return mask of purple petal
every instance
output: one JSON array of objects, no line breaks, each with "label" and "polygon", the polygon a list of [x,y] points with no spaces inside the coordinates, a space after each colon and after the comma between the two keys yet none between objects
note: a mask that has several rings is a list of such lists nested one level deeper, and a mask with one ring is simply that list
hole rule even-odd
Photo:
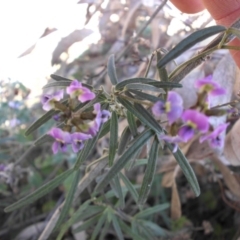
[{"label": "purple petal", "polygon": [[178,147],[178,143],[182,142],[183,141],[178,135],[176,136],[172,136],[162,135],[164,136],[160,136],[160,140],[161,139],[173,144],[173,153],[177,151]]},{"label": "purple petal", "polygon": [[59,128],[52,128],[49,133],[49,135],[51,135],[54,139],[55,137],[55,140],[67,143],[70,143],[71,141],[71,136],[69,132],[65,132],[63,131]]},{"label": "purple petal", "polygon": [[55,155],[58,151],[60,143],[56,141],[52,144],[52,150]]},{"label": "purple petal", "polygon": [[191,124],[195,125],[196,129],[203,133],[207,132],[209,127],[208,118],[208,117],[196,110],[188,109],[190,110],[186,110],[182,115],[182,119],[185,123],[189,124],[193,123]]},{"label": "purple petal", "polygon": [[53,94],[53,98],[57,101],[61,101],[59,100],[63,99],[64,95],[64,90],[59,90],[61,91],[58,91]]},{"label": "purple petal", "polygon": [[72,148],[73,152],[77,153],[79,151],[83,149],[84,145],[85,144],[81,141],[76,141],[78,142],[73,142],[72,144]]},{"label": "purple petal", "polygon": [[90,135],[78,132],[71,134],[71,137],[72,141],[82,141],[92,138],[92,136]]},{"label": "purple petal", "polygon": [[67,150],[67,144],[65,143],[59,142],[59,147],[61,151],[62,152],[66,152]]},{"label": "purple petal", "polygon": [[160,101],[158,101],[153,105],[152,110],[153,114],[158,117],[162,116],[160,115],[164,113],[165,113],[165,103]]},{"label": "purple petal", "polygon": [[4,171],[6,167],[6,165],[4,164],[0,164],[0,171]]},{"label": "purple petal", "polygon": [[212,75],[210,75],[202,79],[200,79],[195,82],[195,86],[196,88],[200,88],[204,86],[205,86],[205,85],[210,83],[211,85],[213,83],[212,79]]},{"label": "purple petal", "polygon": [[183,103],[182,97],[177,93],[173,91],[169,91],[168,93],[167,102],[168,100],[171,104],[172,105],[180,105],[180,107]]},{"label": "purple petal", "polygon": [[87,89],[89,91],[83,91],[83,93],[78,96],[78,100],[83,103],[87,101],[91,100],[95,98],[95,94]]},{"label": "purple petal", "polygon": [[217,96],[226,94],[226,90],[222,88],[217,88],[213,89],[210,93],[211,96]]},{"label": "purple petal", "polygon": [[190,140],[194,135],[194,129],[189,126],[184,126],[180,128],[178,132],[178,134],[182,140],[182,141],[186,142]]},{"label": "purple petal", "polygon": [[225,123],[227,124],[222,124],[217,127],[214,131],[209,134],[207,134],[203,136],[201,136],[199,140],[200,142],[201,143],[206,140],[209,140],[209,142],[212,148],[219,147],[221,147],[222,148],[224,143],[222,137],[218,135],[220,135],[223,131],[225,131],[229,124],[230,123]]},{"label": "purple petal", "polygon": [[111,114],[110,113],[108,110],[102,110],[101,113],[101,122],[102,124],[106,122],[107,122],[110,117]]}]

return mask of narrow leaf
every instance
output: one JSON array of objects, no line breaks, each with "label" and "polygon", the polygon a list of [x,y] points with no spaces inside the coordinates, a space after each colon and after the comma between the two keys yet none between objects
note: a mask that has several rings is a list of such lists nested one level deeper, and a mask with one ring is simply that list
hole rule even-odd
[{"label": "narrow leaf", "polygon": [[153,214],[159,214],[159,212],[165,210],[170,207],[169,203],[165,203],[163,204],[157,205],[153,207],[148,208],[138,213],[133,217],[136,218],[145,218],[151,216]]},{"label": "narrow leaf", "polygon": [[36,140],[34,141],[34,145],[37,146],[45,143],[48,142],[52,141],[53,139],[50,135],[46,134],[43,135]]},{"label": "narrow leaf", "polygon": [[86,141],[84,147],[80,152],[78,155],[76,162],[74,166],[75,169],[78,169],[82,163],[83,162],[84,162],[94,148],[99,137],[99,135],[101,131],[101,129],[100,129],[96,136]]},{"label": "narrow leaf", "polygon": [[114,55],[113,54],[111,55],[110,56],[108,60],[107,69],[108,75],[112,84],[115,85],[118,83],[117,76],[116,72],[115,63]]},{"label": "narrow leaf", "polygon": [[35,191],[27,196],[21,199],[15,203],[5,208],[5,212],[9,212],[30,204],[37,200],[48,193],[62,183],[67,177],[71,175],[74,170],[75,169],[69,169],[56,177],[52,180],[45,184]]},{"label": "narrow leaf", "polygon": [[162,98],[154,96],[155,95],[148,94],[140,91],[134,90],[128,90],[132,93],[134,93],[136,97],[142,99],[142,100],[146,100],[150,101],[154,103],[158,101],[164,101]]},{"label": "narrow leaf", "polygon": [[51,74],[50,77],[55,80],[58,81],[70,81],[70,82],[73,80],[60,76],[55,74]]},{"label": "narrow leaf", "polygon": [[57,238],[57,240],[61,240],[63,236],[68,229],[69,228],[73,225],[79,216],[88,208],[90,203],[91,203],[91,200],[87,200],[86,202],[81,205],[79,209],[75,212],[74,213],[69,220],[65,223],[61,229],[59,234]]},{"label": "narrow leaf", "polygon": [[132,229],[121,220],[119,220],[119,224],[122,230],[134,240],[147,240],[143,238],[141,237],[143,236],[137,235],[139,234],[133,232]]},{"label": "narrow leaf", "polygon": [[25,136],[27,136],[37,129],[46,122],[51,119],[54,115],[58,113],[60,111],[51,110],[47,112],[33,123],[32,124],[26,131],[25,134]]},{"label": "narrow leaf", "polygon": [[134,83],[126,85],[126,89],[131,90],[131,89],[136,90],[151,91],[161,93],[165,93],[165,91],[163,89],[155,87],[154,86],[140,83]]},{"label": "narrow leaf", "polygon": [[182,84],[174,82],[167,82],[157,81],[153,81],[155,82],[150,82],[147,84],[154,86],[158,88],[182,88]]},{"label": "narrow leaf", "polygon": [[[175,152],[173,154],[175,158],[182,170],[190,185],[192,189],[196,196],[199,196],[200,194],[200,188],[195,174],[191,166],[188,161],[179,148],[177,148],[179,149]],[[173,147],[170,143],[166,142],[165,143],[170,150],[173,151]]]},{"label": "narrow leaf", "polygon": [[111,167],[113,164],[115,156],[118,143],[118,117],[116,112],[114,110],[112,113],[110,127],[110,133],[109,150],[109,166]]},{"label": "narrow leaf", "polygon": [[119,175],[117,175],[114,179],[115,186],[116,190],[120,203],[121,210],[122,209],[123,209],[125,205],[123,190],[119,179]]},{"label": "narrow leaf", "polygon": [[133,114],[129,111],[127,111],[127,119],[131,133],[132,133],[133,137],[136,137],[138,134],[137,130],[137,126],[136,121]]},{"label": "narrow leaf", "polygon": [[119,174],[125,185],[129,191],[135,202],[137,203],[139,197],[138,193],[132,184],[126,176],[120,172]]},{"label": "narrow leaf", "polygon": [[73,173],[74,175],[72,181],[72,183],[66,198],[63,208],[62,207],[61,212],[58,220],[53,231],[57,230],[59,227],[63,222],[67,216],[72,203],[75,191],[76,191],[77,185],[79,181],[80,174],[80,170],[78,169]]},{"label": "narrow leaf", "polygon": [[120,103],[125,107],[133,114],[144,124],[149,127],[153,130],[159,133],[163,132],[162,131],[162,129],[158,122],[154,119],[152,115],[142,106],[139,104],[134,104],[134,106],[129,102],[126,100],[121,98],[117,98]]},{"label": "narrow leaf", "polygon": [[149,154],[149,158],[147,166],[143,180],[139,196],[138,202],[140,205],[144,204],[148,196],[149,192],[151,188],[152,182],[154,178],[155,175],[156,165],[158,154],[158,141],[157,137],[155,137]]},{"label": "narrow leaf", "polygon": [[101,216],[104,216],[103,213],[100,213],[98,214],[86,221],[80,226],[73,230],[73,233],[77,233],[87,229],[94,226],[96,222],[98,222]]},{"label": "narrow leaf", "polygon": [[104,123],[100,131],[99,138],[99,139],[106,135],[110,130],[110,120],[108,120],[108,121]]},{"label": "narrow leaf", "polygon": [[146,142],[152,137],[154,133],[150,130],[146,130],[143,132],[136,138],[135,139],[132,144],[123,154],[118,160],[112,167],[109,171],[98,184],[96,188],[96,192],[97,192],[106,186],[109,182],[117,173],[121,171],[128,161],[130,161],[133,156],[138,149],[145,145]]},{"label": "narrow leaf", "polygon": [[151,83],[156,82],[160,82],[155,80],[156,79],[146,78],[133,78],[131,79],[124,80],[117,84],[116,87],[117,90],[124,88],[125,86],[129,84],[138,83],[147,84],[151,82]]},{"label": "narrow leaf", "polygon": [[118,149],[118,155],[122,155],[122,154],[126,148],[126,147],[128,144],[131,137],[131,132],[129,127],[127,126],[122,133],[121,137],[120,138]]},{"label": "narrow leaf", "polygon": [[197,31],[191,34],[186,38],[183,40],[178,44],[170,51],[158,62],[157,67],[161,68],[165,66],[167,63],[176,58],[184,52],[193,46],[197,43],[211,36],[224,31],[226,30],[226,28],[222,26],[210,26],[212,27],[205,28]]},{"label": "narrow leaf", "polygon": [[91,237],[91,240],[95,240],[101,229],[103,225],[106,220],[107,214],[106,215],[105,211],[99,219],[96,226],[94,226],[94,230]]},{"label": "narrow leaf", "polygon": [[119,222],[115,215],[112,215],[112,221],[115,232],[119,240],[124,240],[123,234],[119,224]]},{"label": "narrow leaf", "polygon": [[[68,87],[71,83],[71,81],[67,81],[61,80],[63,81],[53,82],[47,83],[47,84],[43,86],[43,89],[54,87]],[[85,88],[93,89],[93,87],[87,84],[83,83],[82,82],[82,86],[87,87]]]}]

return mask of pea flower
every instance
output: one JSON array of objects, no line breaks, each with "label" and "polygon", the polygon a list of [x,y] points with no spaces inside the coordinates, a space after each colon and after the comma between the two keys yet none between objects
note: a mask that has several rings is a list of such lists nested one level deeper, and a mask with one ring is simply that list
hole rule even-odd
[{"label": "pea flower", "polygon": [[83,103],[87,101],[91,100],[95,98],[95,94],[87,88],[82,86],[82,84],[76,80],[75,80],[71,82],[70,87],[69,85],[66,89],[66,91],[70,96],[72,98],[78,98],[79,101]]},{"label": "pea flower", "polygon": [[208,140],[210,145],[212,148],[216,148],[218,147],[222,148],[224,144],[223,139],[220,135],[223,131],[225,131],[229,124],[230,123],[225,123],[227,124],[222,124],[218,126],[215,130],[210,133],[200,137],[200,143],[205,142],[203,141]]},{"label": "pea flower", "polygon": [[55,141],[52,146],[52,150],[55,155],[58,151],[65,152],[67,149],[67,145],[71,143],[71,136],[69,132],[62,131],[61,129],[57,128],[52,128],[48,135],[52,136],[55,140]]},{"label": "pea flower", "polygon": [[88,139],[92,138],[92,136],[90,135],[78,132],[74,132],[76,133],[71,134],[72,146],[73,151],[76,153],[79,151],[84,147],[84,143],[83,142]]},{"label": "pea flower", "polygon": [[153,105],[152,110],[153,114],[158,117],[162,115],[160,114],[166,113],[169,123],[171,124],[177,120],[181,115],[183,111],[183,101],[180,95],[177,93],[173,91],[169,91],[168,93],[167,100],[165,103],[161,101],[158,101]]},{"label": "pea flower", "polygon": [[210,75],[202,79],[196,81],[195,83],[195,87],[199,89],[201,93],[202,92],[206,92],[211,96],[215,96],[222,95],[226,93],[225,89],[221,87],[218,83],[212,80],[212,75]]},{"label": "pea flower", "polygon": [[102,110],[101,112],[101,107],[100,103],[97,103],[93,105],[94,109],[93,113],[95,114],[95,118],[91,121],[84,121],[86,122],[80,125],[79,126],[82,131],[87,134],[90,134],[91,136],[95,136],[99,130],[101,125],[106,122],[109,118],[110,116],[110,112],[106,110]]},{"label": "pea flower", "polygon": [[183,141],[179,135],[173,136],[163,135],[158,138],[160,139],[173,144],[173,153],[175,153],[177,151],[178,147],[178,143],[182,142]]},{"label": "pea flower", "polygon": [[41,101],[43,105],[43,109],[46,111],[48,111],[54,108],[55,107],[55,103],[56,101],[60,101],[62,98],[63,100],[64,92],[65,91],[61,90],[52,94],[46,94],[42,95],[41,100]]},{"label": "pea flower", "polygon": [[209,128],[208,117],[196,110],[188,109],[190,110],[186,110],[182,115],[182,119],[185,124],[185,125],[180,128],[178,134],[183,141],[186,142],[191,139],[194,135],[195,131],[198,131],[202,133],[206,133],[207,132]]}]

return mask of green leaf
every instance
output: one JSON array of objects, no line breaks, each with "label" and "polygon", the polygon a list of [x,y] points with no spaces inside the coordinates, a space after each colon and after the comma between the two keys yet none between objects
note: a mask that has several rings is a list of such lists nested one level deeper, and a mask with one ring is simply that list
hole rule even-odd
[{"label": "green leaf", "polygon": [[143,180],[139,196],[138,202],[140,205],[144,204],[148,196],[149,192],[151,188],[152,182],[154,178],[156,168],[156,164],[158,155],[158,141],[157,137],[155,137],[151,147],[150,153],[149,154],[149,158],[147,166]]},{"label": "green leaf", "polygon": [[118,96],[118,101],[128,110],[133,114],[144,124],[149,127],[153,130],[159,133],[163,132],[162,131],[162,129],[160,125],[159,124],[147,110],[139,104],[134,104],[134,106],[128,101],[119,97]]},{"label": "green leaf", "polygon": [[62,207],[60,215],[58,220],[53,231],[53,232],[58,229],[63,222],[67,216],[73,200],[75,191],[76,191],[77,186],[79,181],[80,175],[80,170],[76,170],[73,174],[74,174],[72,181],[72,183],[68,193],[63,207]]},{"label": "green leaf", "polygon": [[106,238],[107,231],[109,230],[110,224],[112,222],[105,221],[104,227],[102,228],[101,233],[99,237],[99,240],[105,240]]},{"label": "green leaf", "polygon": [[135,202],[137,203],[139,197],[138,193],[132,184],[126,176],[120,172],[119,174],[124,183],[132,196]]},{"label": "green leaf", "polygon": [[[169,80],[168,75],[166,68],[162,67],[164,68],[158,68],[158,72],[160,80],[163,81],[167,81]],[[157,55],[157,62],[159,62],[162,58],[163,57],[161,52],[158,50],[156,55]]]},{"label": "green leaf", "polygon": [[108,75],[112,84],[115,85],[118,83],[116,71],[115,67],[115,63],[114,54],[110,55],[110,56],[108,60],[107,69]]},{"label": "green leaf", "polygon": [[34,145],[37,146],[43,144],[47,142],[53,141],[53,139],[50,135],[46,134],[43,135],[36,140],[34,141]]},{"label": "green leaf", "polygon": [[72,82],[72,80],[67,78],[63,77],[60,76],[55,74],[51,74],[50,77],[55,80],[58,81],[68,81]]},{"label": "green leaf", "polygon": [[124,88],[126,85],[136,83],[149,84],[147,83],[160,82],[155,80],[156,79],[146,78],[132,78],[130,79],[124,80],[116,85],[116,89],[118,90]]},{"label": "green leaf", "polygon": [[139,234],[133,232],[132,229],[121,220],[119,220],[119,224],[122,230],[134,240],[147,240],[143,238],[141,237],[143,236],[137,235]]},{"label": "green leaf", "polygon": [[141,220],[141,224],[142,222],[143,226],[146,226],[155,236],[159,236],[159,237],[163,236],[167,236],[169,235],[167,230],[164,229],[160,227],[156,224],[150,221],[145,221]]},{"label": "green leaf", "polygon": [[115,189],[117,193],[120,203],[121,210],[122,209],[123,209],[125,205],[125,203],[123,191],[119,178],[119,175],[118,175],[114,178],[115,188]]},{"label": "green leaf", "polygon": [[131,133],[132,133],[133,137],[136,137],[138,134],[136,121],[133,114],[129,111],[127,111],[127,119]]},{"label": "green leaf", "polygon": [[85,140],[84,148],[79,152],[76,162],[74,166],[75,169],[78,169],[80,166],[86,159],[94,148],[99,137],[99,135],[101,131],[101,129],[100,129],[96,136],[86,141]]},{"label": "green leaf", "polygon": [[69,228],[73,225],[79,216],[88,208],[90,203],[91,203],[91,200],[87,200],[86,202],[82,204],[80,208],[75,212],[74,213],[68,221],[62,226],[59,234],[57,238],[57,240],[61,240],[63,236],[68,229]]},{"label": "green leaf", "polygon": [[170,207],[170,204],[168,203],[163,203],[165,204],[160,204],[153,207],[150,207],[138,213],[134,216],[135,220],[137,218],[145,218],[151,216],[153,214],[157,214],[161,211],[165,210]]},{"label": "green leaf", "polygon": [[148,94],[140,91],[134,90],[128,90],[132,93],[134,93],[136,97],[142,99],[142,100],[146,100],[150,101],[154,103],[158,101],[164,101],[162,98],[154,96],[155,95]]},{"label": "green leaf", "polygon": [[[68,87],[71,83],[71,81],[67,81],[61,80],[63,81],[53,82],[47,83],[47,84],[43,86],[43,89],[54,87]],[[81,83],[82,85],[83,86],[87,88],[92,90],[93,88],[93,87],[87,84],[83,83]]]},{"label": "green leaf", "polygon": [[91,237],[91,240],[95,240],[101,229],[105,221],[106,221],[107,215],[105,212],[104,210],[104,212],[100,218],[99,219],[96,226],[94,226],[94,230]]},{"label": "green leaf", "polygon": [[54,115],[58,113],[60,111],[51,110],[47,112],[33,123],[27,130],[26,129],[25,136],[31,135],[30,134],[37,129],[46,122],[51,119]]},{"label": "green leaf", "polygon": [[136,138],[134,140],[132,144],[123,154],[118,160],[112,167],[109,171],[98,184],[96,188],[96,192],[100,191],[100,190],[106,186],[109,182],[117,173],[121,171],[128,161],[130,161],[133,156],[138,149],[145,145],[146,142],[152,137],[154,133],[150,130],[148,129],[143,132]]},{"label": "green leaf", "polygon": [[115,156],[118,143],[118,117],[116,112],[114,110],[112,113],[110,127],[110,132],[109,149],[109,166],[111,167],[113,164]]},{"label": "green leaf", "polygon": [[147,83],[158,88],[182,88],[182,84],[174,82],[169,82],[157,81],[153,81],[155,82],[151,82]]},{"label": "green leaf", "polygon": [[100,131],[99,138],[100,139],[107,134],[110,130],[110,120],[108,120],[108,121],[104,123]]},{"label": "green leaf", "polygon": [[197,31],[191,34],[186,38],[183,40],[178,44],[170,51],[158,62],[157,67],[160,68],[164,67],[167,63],[181,55],[184,52],[193,46],[197,43],[211,36],[224,31],[227,29],[223,26],[213,26],[211,27],[205,28]]},{"label": "green leaf", "polygon": [[113,213],[112,217],[112,221],[115,232],[119,240],[124,240],[123,234],[119,224],[119,222],[115,215]]},{"label": "green leaf", "polygon": [[122,133],[121,137],[120,138],[118,149],[118,155],[122,155],[122,154],[126,148],[131,137],[131,132],[129,127],[127,126]]},{"label": "green leaf", "polygon": [[37,200],[48,193],[59,185],[69,176],[73,173],[74,169],[69,169],[56,177],[52,180],[42,186],[38,189],[36,190],[32,193],[21,199],[20,200],[4,209],[6,211],[4,212],[9,212],[30,204]]},{"label": "green leaf", "polygon": [[82,224],[80,226],[73,230],[73,233],[77,233],[85,230],[89,228],[94,226],[96,222],[98,222],[101,216],[104,216],[102,212],[98,214],[89,219]]},{"label": "green leaf", "polygon": [[127,90],[132,90],[130,89],[137,90],[150,91],[154,92],[165,93],[165,92],[162,88],[158,88],[151,85],[139,83],[131,83],[133,84],[129,84],[125,86]]},{"label": "green leaf", "polygon": [[84,209],[84,214],[82,215],[78,214],[74,220],[74,224],[76,222],[82,221],[86,219],[90,218],[95,215],[99,213],[104,211],[105,208],[103,206],[99,206],[92,205],[88,206],[88,207],[86,211]]},{"label": "green leaf", "polygon": [[[188,161],[179,148],[178,149],[175,153],[174,151],[173,154],[176,160],[180,166],[191,187],[196,196],[199,196],[200,194],[200,188],[195,174],[191,166]],[[173,147],[170,143],[166,142],[165,143],[170,150],[173,151]]]}]

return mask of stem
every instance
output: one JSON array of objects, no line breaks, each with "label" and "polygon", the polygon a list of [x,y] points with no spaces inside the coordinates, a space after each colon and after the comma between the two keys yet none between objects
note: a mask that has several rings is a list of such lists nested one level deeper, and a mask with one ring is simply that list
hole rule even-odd
[{"label": "stem", "polygon": [[152,61],[155,53],[153,52],[151,55],[150,60],[147,67],[146,71],[144,75],[144,78],[146,78],[149,72]]}]

